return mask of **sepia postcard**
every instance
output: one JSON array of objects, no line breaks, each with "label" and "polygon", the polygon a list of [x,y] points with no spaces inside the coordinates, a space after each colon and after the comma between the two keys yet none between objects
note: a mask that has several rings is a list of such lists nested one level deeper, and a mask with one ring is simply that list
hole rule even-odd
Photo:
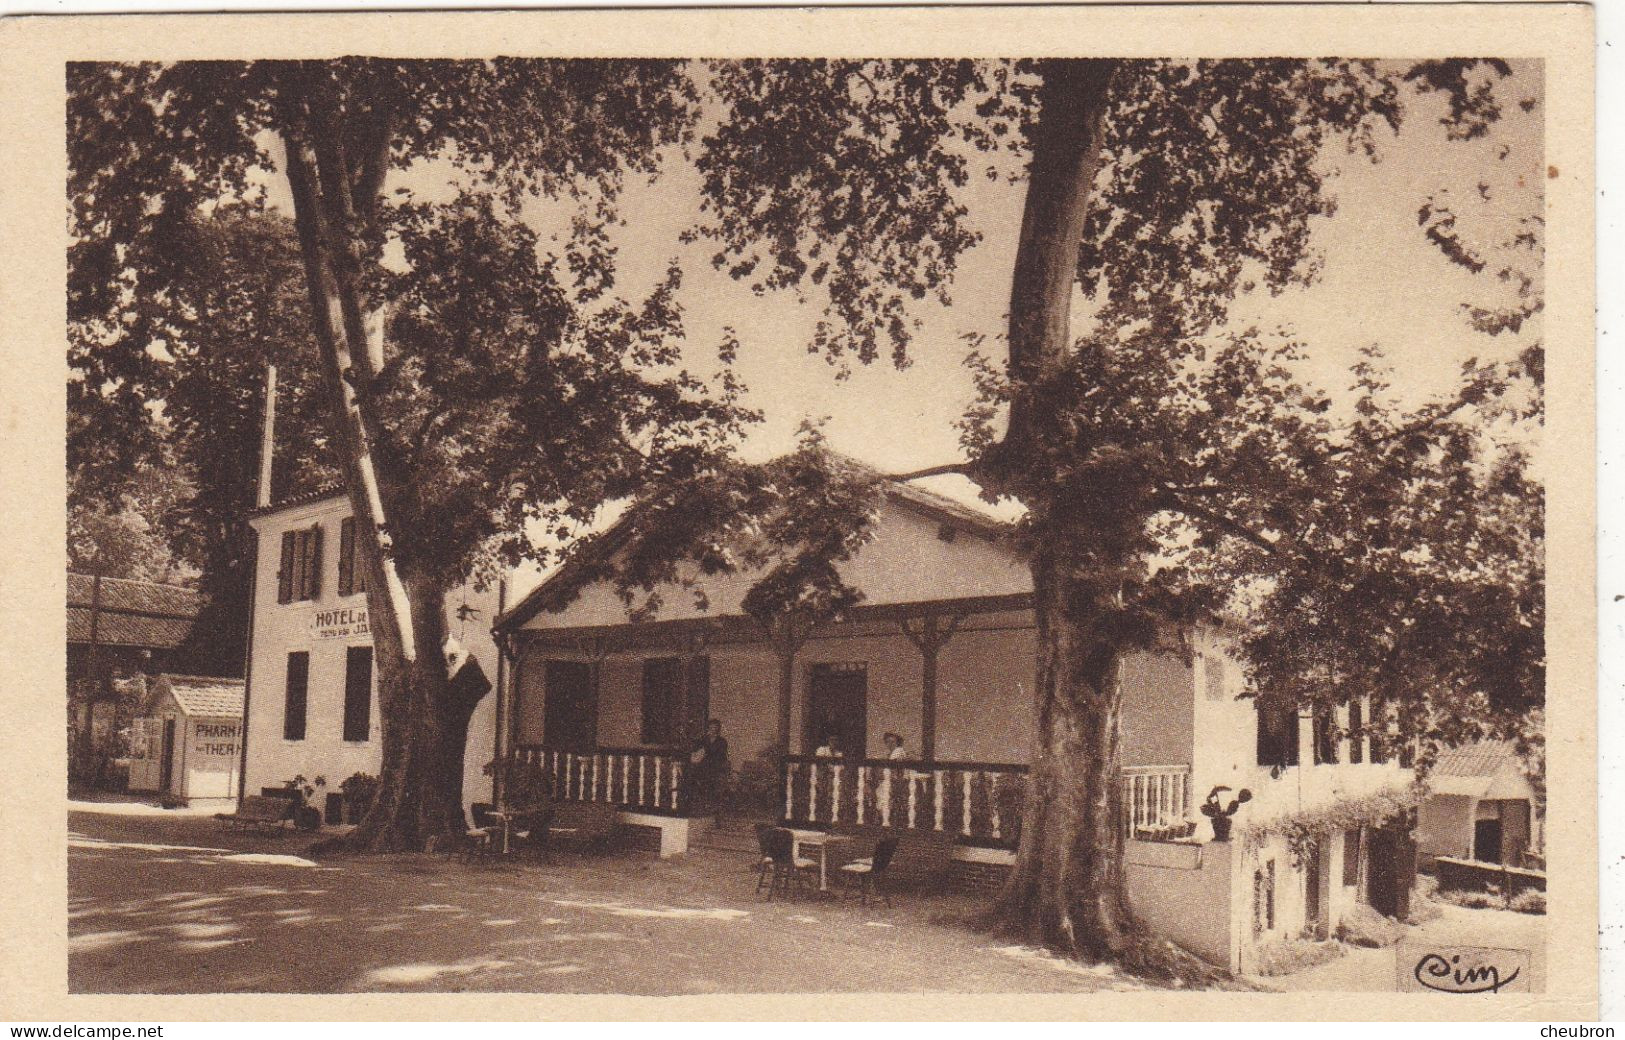
[{"label": "sepia postcard", "polygon": [[1,24],[5,527],[0,611],[9,713],[0,1010],[9,1020],[672,1019],[1594,1020],[1598,1003],[1592,13],[1582,4],[849,7],[13,18]]}]

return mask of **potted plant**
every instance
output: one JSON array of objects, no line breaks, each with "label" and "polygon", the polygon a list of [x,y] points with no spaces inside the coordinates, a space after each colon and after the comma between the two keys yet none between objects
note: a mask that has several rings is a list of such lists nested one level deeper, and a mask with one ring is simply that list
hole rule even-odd
[{"label": "potted plant", "polygon": [[1212,824],[1214,841],[1229,842],[1233,822],[1232,818],[1241,805],[1251,800],[1252,795],[1249,789],[1242,789],[1226,806],[1220,794],[1231,791],[1229,787],[1220,785],[1214,787],[1200,808],[1202,813],[1209,818]]},{"label": "potted plant", "polygon": [[376,777],[370,774],[357,772],[341,783],[340,789],[344,802],[345,822],[353,824],[358,823],[370,806],[376,793],[378,782]]},{"label": "potted plant", "polygon": [[302,830],[313,831],[318,829],[322,822],[322,814],[316,803],[318,792],[326,788],[325,776],[318,776],[309,781],[302,775],[298,775],[286,784],[296,795],[297,804],[294,815],[295,826]]}]

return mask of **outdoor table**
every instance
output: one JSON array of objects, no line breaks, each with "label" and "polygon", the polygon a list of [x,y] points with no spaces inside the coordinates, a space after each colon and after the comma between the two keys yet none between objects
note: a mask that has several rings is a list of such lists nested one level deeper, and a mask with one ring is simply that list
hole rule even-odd
[{"label": "outdoor table", "polygon": [[[501,825],[501,838],[500,853],[505,856],[511,853],[511,839],[513,824],[517,818],[533,814],[527,811],[501,810],[495,810],[490,813],[490,818]],[[550,833],[555,835],[576,833],[577,828],[567,827],[550,827]]]},{"label": "outdoor table", "polygon": [[818,848],[819,857],[819,891],[824,892],[830,891],[828,879],[828,846],[849,843],[853,840],[852,836],[829,833],[823,831],[789,828],[793,841],[792,856],[800,858],[800,850],[802,846]]},{"label": "outdoor table", "polygon": [[494,810],[489,813],[490,818],[500,824],[501,834],[500,854],[506,856],[510,851],[510,839],[512,814],[504,810]]}]

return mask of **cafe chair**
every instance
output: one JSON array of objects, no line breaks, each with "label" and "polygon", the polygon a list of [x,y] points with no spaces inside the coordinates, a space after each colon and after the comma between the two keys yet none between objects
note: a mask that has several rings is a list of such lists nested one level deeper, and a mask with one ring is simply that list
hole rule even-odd
[{"label": "cafe chair", "polygon": [[491,803],[477,802],[470,805],[473,825],[466,830],[462,841],[449,847],[448,858],[454,853],[460,853],[465,863],[475,858],[485,859],[495,852],[501,825],[492,817],[495,807]]},{"label": "cafe chair", "polygon": [[787,828],[770,828],[763,839],[762,851],[769,864],[768,901],[772,900],[775,890],[781,891],[788,897],[793,887],[804,887],[810,875],[817,870],[817,863],[810,859],[796,856],[794,837]]},{"label": "cafe chair", "polygon": [[882,896],[887,906],[891,905],[889,894],[881,884],[897,849],[898,840],[895,836],[881,839],[877,844],[872,858],[850,862],[840,866],[838,875],[842,880],[843,892],[854,884],[859,886],[863,905],[867,905],[867,899],[872,892]]}]

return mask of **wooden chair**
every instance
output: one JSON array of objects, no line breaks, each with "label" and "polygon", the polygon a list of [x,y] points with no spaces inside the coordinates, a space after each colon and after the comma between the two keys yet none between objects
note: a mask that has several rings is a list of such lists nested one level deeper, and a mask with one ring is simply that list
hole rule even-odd
[{"label": "wooden chair", "polygon": [[553,806],[549,806],[533,811],[515,813],[512,819],[510,833],[512,843],[510,850],[514,855],[522,854],[539,861],[546,861],[550,842],[551,825],[554,814]]},{"label": "wooden chair", "polygon": [[839,868],[838,875],[842,881],[843,892],[855,883],[860,886],[862,905],[867,905],[867,899],[871,893],[878,893],[884,898],[887,906],[891,905],[889,893],[882,885],[899,844],[898,837],[886,837],[877,842],[872,858],[857,860],[844,864]]},{"label": "wooden chair", "polygon": [[466,831],[462,841],[449,847],[447,851],[448,860],[452,855],[460,854],[466,862],[476,858],[483,860],[494,854],[501,832],[501,824],[492,817],[496,807],[490,803],[478,802],[470,805],[473,824]]},{"label": "wooden chair", "polygon": [[787,828],[770,828],[765,837],[761,848],[770,865],[771,878],[768,888],[768,901],[772,900],[775,890],[781,891],[788,897],[793,886],[806,887],[809,878],[817,871],[817,863],[810,859],[794,856],[795,838]]},{"label": "wooden chair", "polygon": [[758,842],[760,857],[754,868],[758,876],[758,880],[755,891],[759,894],[764,887],[768,885],[772,870],[773,862],[769,847],[769,833],[776,829],[772,823],[758,823],[754,827]]}]

